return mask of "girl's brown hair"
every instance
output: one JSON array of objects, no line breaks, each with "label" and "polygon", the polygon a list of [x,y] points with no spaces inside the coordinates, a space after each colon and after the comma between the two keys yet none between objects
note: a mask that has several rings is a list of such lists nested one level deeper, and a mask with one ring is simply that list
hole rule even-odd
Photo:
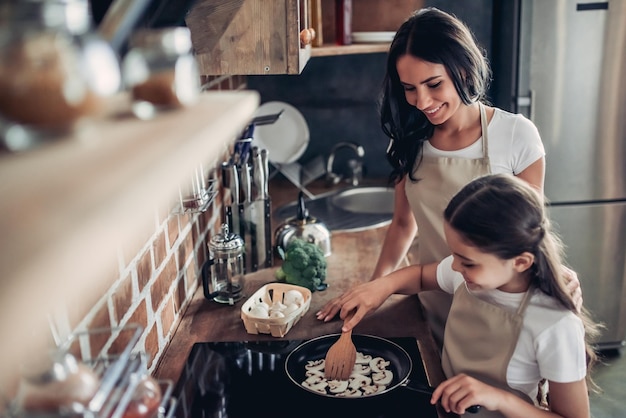
[{"label": "girl's brown hair", "polygon": [[[600,325],[595,323],[585,309],[578,311],[566,286],[567,280],[563,264],[563,245],[556,233],[552,231],[544,204],[544,198],[528,184],[514,176],[501,174],[480,177],[467,185],[452,198],[444,212],[444,220],[463,237],[467,244],[505,260],[513,258],[525,252],[533,253],[534,263],[530,272],[532,285],[558,301],[566,308],[580,317],[584,324],[586,339],[587,363],[589,370],[597,358],[591,343],[599,333]],[[587,374],[588,382],[592,383],[589,372]]]}]

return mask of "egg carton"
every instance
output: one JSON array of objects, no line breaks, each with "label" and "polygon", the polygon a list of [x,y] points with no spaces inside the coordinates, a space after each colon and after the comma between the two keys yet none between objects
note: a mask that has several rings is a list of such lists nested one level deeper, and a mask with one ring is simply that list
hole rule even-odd
[{"label": "egg carton", "polygon": [[[244,323],[246,330],[249,334],[270,334],[275,337],[284,337],[289,331],[309,309],[312,295],[310,290],[301,286],[279,283],[271,283],[261,287],[242,305],[241,312],[241,317]],[[263,303],[270,307],[275,306],[279,303],[284,304],[286,297],[289,298],[288,292],[297,290],[302,296],[302,300],[298,308],[285,314],[283,317],[258,317],[254,315],[254,310],[256,306]]]}]

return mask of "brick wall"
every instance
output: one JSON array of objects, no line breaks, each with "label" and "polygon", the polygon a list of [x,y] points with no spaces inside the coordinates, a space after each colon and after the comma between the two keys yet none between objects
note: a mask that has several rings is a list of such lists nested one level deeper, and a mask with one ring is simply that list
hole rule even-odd
[{"label": "brick wall", "polygon": [[[155,229],[151,236],[146,237],[143,245],[138,248],[120,248],[118,252],[118,264],[110,269],[111,280],[101,288],[95,300],[86,299],[69,303],[65,311],[57,315],[53,326],[61,337],[70,333],[76,334],[100,328],[120,329],[129,324],[137,324],[144,329],[136,346],[147,353],[149,372],[153,370],[171,338],[190,300],[201,282],[201,268],[208,255],[207,245],[213,233],[218,232],[223,219],[222,208],[223,190],[219,190],[207,212],[180,215],[175,212],[179,202],[173,202],[171,208],[155,209]],[[114,348],[123,345],[127,332],[93,333],[88,340],[86,351],[95,357],[100,353],[113,352]],[[202,79],[203,90],[233,90],[245,88],[246,78],[241,76],[207,76]],[[219,176],[219,170],[214,169],[209,177]]]}]

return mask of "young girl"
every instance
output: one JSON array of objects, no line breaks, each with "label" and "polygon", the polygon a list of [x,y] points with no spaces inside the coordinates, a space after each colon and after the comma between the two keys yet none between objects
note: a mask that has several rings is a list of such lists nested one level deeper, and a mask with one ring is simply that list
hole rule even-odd
[{"label": "young girl", "polygon": [[[398,30],[389,51],[380,109],[381,127],[391,140],[387,152],[387,158],[392,167],[391,178],[395,184],[394,211],[372,279],[384,276],[400,266],[418,234],[417,263],[436,263],[450,254],[444,236],[442,213],[450,198],[474,178],[491,173],[503,173],[519,177],[543,192],[545,165],[543,144],[535,125],[525,117],[483,104],[491,76],[487,59],[467,26],[454,16],[435,8],[424,8],[412,15]],[[451,301],[451,296],[427,292],[420,295],[436,341],[441,344],[444,323]],[[329,321],[337,312],[336,300],[331,300],[319,313]],[[576,293],[581,305],[582,299],[576,274],[571,272],[571,293]]]},{"label": "young girl", "polygon": [[[351,329],[369,312],[375,310],[393,293],[412,294],[426,290],[441,290],[454,296],[445,328],[442,363],[447,379],[433,393],[431,403],[440,402],[445,410],[460,414],[472,405],[482,405],[485,416],[510,417],[590,417],[586,376],[588,363],[596,358],[588,340],[596,334],[597,328],[585,314],[578,311],[567,288],[562,266],[562,247],[545,214],[542,197],[526,183],[510,175],[487,175],[472,181],[451,199],[444,212],[444,231],[451,255],[439,263],[409,266],[391,273],[382,280],[373,280],[355,287],[340,297],[341,317],[356,309],[353,318],[344,324],[343,331]],[[549,394],[548,410],[539,406],[538,385],[542,379],[548,380]]]}]

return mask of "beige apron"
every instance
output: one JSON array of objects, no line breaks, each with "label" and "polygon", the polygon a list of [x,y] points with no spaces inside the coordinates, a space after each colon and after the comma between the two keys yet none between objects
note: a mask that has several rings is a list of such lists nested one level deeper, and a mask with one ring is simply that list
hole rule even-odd
[{"label": "beige apron", "polygon": [[[508,386],[506,378],[508,366],[515,350],[523,322],[523,316],[532,294],[532,286],[525,294],[516,312],[510,311],[482,300],[471,294],[464,283],[457,288],[454,294],[453,301],[445,331],[445,339],[442,357],[442,367],[447,378],[463,373],[470,375],[488,384],[510,392],[533,404],[531,399],[525,394]],[[483,408],[475,417],[502,417],[499,412],[489,411]]]},{"label": "beige apron", "polygon": [[[448,157],[424,157],[414,175],[421,181],[415,182],[408,180],[404,189],[413,212],[418,228],[418,262],[423,264],[441,261],[450,254],[443,231],[443,213],[450,199],[463,187],[474,179],[491,173],[488,152],[488,123],[485,109],[483,105],[479,103],[482,133],[483,157],[478,159],[471,159]],[[441,351],[445,324],[452,300],[452,295],[438,291],[428,291],[419,293],[419,298],[426,312],[433,336]]]}]

